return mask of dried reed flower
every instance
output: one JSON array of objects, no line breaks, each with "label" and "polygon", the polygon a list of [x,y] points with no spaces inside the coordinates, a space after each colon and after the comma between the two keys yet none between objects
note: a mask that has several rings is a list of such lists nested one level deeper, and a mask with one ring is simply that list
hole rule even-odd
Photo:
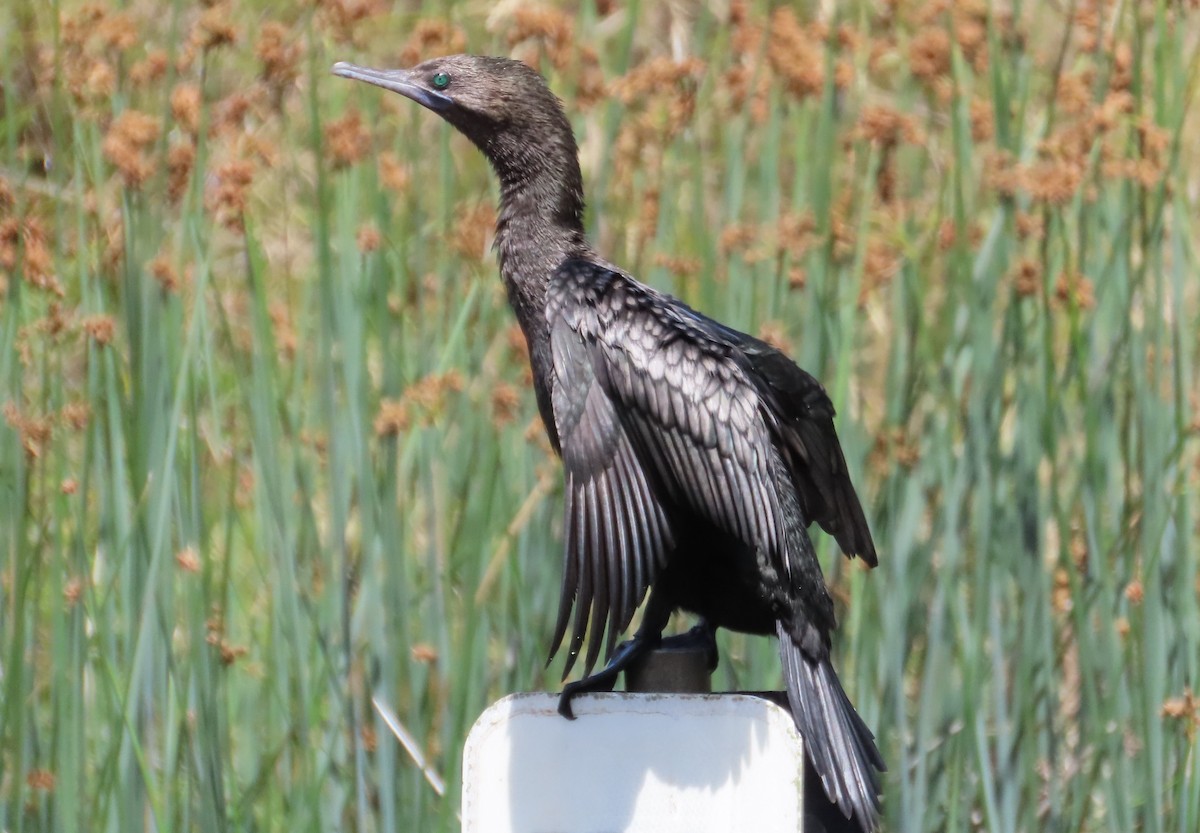
[{"label": "dried reed flower", "polygon": [[410,650],[411,655],[414,660],[426,664],[430,664],[435,663],[438,659],[439,655],[436,649],[432,646],[426,643],[415,643]]},{"label": "dried reed flower", "polygon": [[701,261],[697,257],[677,256],[664,253],[656,253],[653,257],[652,262],[655,266],[664,268],[677,276],[693,276],[699,273],[702,267]]},{"label": "dried reed flower", "polygon": [[1110,50],[1111,54],[1111,72],[1109,78],[1109,89],[1113,91],[1127,91],[1132,84],[1134,75],[1134,62],[1135,58],[1133,49],[1129,42],[1122,41],[1115,44],[1114,48]]},{"label": "dried reed flower", "polygon": [[791,94],[800,99],[821,94],[824,84],[824,47],[820,39],[800,24],[792,8],[780,7],[773,12],[768,33],[767,57],[772,70],[784,83],[785,89]]},{"label": "dried reed flower", "polygon": [[646,187],[642,194],[636,228],[639,237],[642,241],[654,238],[657,229],[660,207],[660,190],[656,187]]},{"label": "dried reed flower", "polygon": [[545,6],[520,6],[513,11],[511,26],[506,36],[510,48],[529,42],[533,43],[538,55],[532,62],[536,67],[543,54],[556,69],[563,70],[570,64],[575,37],[573,19],[563,11]]},{"label": "dried reed flower", "polygon": [[264,103],[262,97],[266,93],[262,88],[256,87],[248,91],[235,91],[218,102],[214,108],[213,129],[217,134],[244,134],[250,131],[247,122],[250,114],[261,114],[258,107]]},{"label": "dried reed flower", "polygon": [[187,546],[176,553],[175,558],[177,566],[185,572],[190,573],[198,573],[201,567],[201,563],[197,552],[194,547]]},{"label": "dried reed flower", "polygon": [[186,191],[192,169],[195,161],[196,149],[193,143],[187,140],[170,145],[167,157],[167,167],[168,175],[167,190],[168,198],[171,203],[178,203]]},{"label": "dried reed flower", "polygon": [[165,254],[161,253],[147,263],[147,269],[164,291],[170,294],[177,292],[181,284],[179,273],[171,263],[170,258]]},{"label": "dried reed flower", "polygon": [[22,278],[26,284],[61,298],[65,296],[65,290],[54,272],[54,259],[50,249],[48,236],[40,220],[35,217],[17,218],[11,217],[0,222],[0,267],[7,271],[15,271],[19,265]]},{"label": "dried reed flower", "polygon": [[461,392],[464,384],[461,374],[453,370],[442,374],[430,374],[412,385],[404,392],[404,399],[424,412],[425,417],[431,422],[441,411],[449,394]]},{"label": "dried reed flower", "polygon": [[1070,575],[1065,568],[1057,567],[1054,572],[1051,599],[1053,608],[1057,613],[1065,615],[1073,609],[1073,599],[1071,591]]},{"label": "dried reed flower", "polygon": [[966,62],[970,64],[977,73],[982,74],[987,70],[988,55],[987,36],[987,9],[983,10],[983,16],[975,16],[959,8],[954,25],[954,38],[958,45]]},{"label": "dried reed flower", "polygon": [[579,50],[574,103],[577,109],[585,110],[604,100],[607,95],[607,85],[603,71],[600,65],[598,52],[592,46],[582,45]]},{"label": "dried reed flower", "polygon": [[82,48],[88,40],[97,30],[107,13],[106,7],[98,3],[85,3],[72,13],[60,12],[59,17],[59,34],[60,42],[65,46]]},{"label": "dried reed flower", "polygon": [[894,427],[879,434],[872,450],[875,465],[888,471],[896,464],[906,470],[911,470],[920,462],[920,451],[918,443],[903,427]]},{"label": "dried reed flower", "polygon": [[465,50],[467,41],[465,34],[460,28],[446,21],[427,19],[421,19],[417,23],[408,39],[400,51],[399,59],[401,66],[412,66],[426,59],[442,55],[459,53]]},{"label": "dried reed flower", "polygon": [[60,419],[67,427],[76,432],[84,430],[90,421],[91,411],[90,405],[85,400],[78,400],[65,404],[60,413]]},{"label": "dried reed flower", "polygon": [[1132,605],[1140,605],[1144,599],[1144,590],[1141,580],[1135,578],[1126,585],[1123,595]]},{"label": "dried reed flower", "polygon": [[668,57],[656,57],[635,66],[624,76],[614,82],[612,90],[623,103],[632,105],[644,101],[652,95],[660,95],[675,89],[694,88],[697,79],[703,74],[705,66],[699,59],[689,58],[682,61],[676,61]]},{"label": "dried reed flower", "polygon": [[1042,284],[1042,271],[1040,263],[1030,258],[1023,258],[1018,262],[1014,284],[1014,290],[1020,297],[1031,297],[1040,293]]},{"label": "dried reed flower", "polygon": [[902,259],[893,246],[877,238],[872,238],[867,241],[867,245],[863,263],[863,277],[860,288],[858,303],[860,307],[864,306],[874,292],[889,283],[901,267]]},{"label": "dried reed flower", "polygon": [[792,212],[783,212],[777,222],[775,230],[778,254],[788,253],[794,258],[802,257],[811,247],[814,241],[814,233],[816,229],[815,219],[811,213],[807,212],[800,214]]},{"label": "dried reed flower", "polygon": [[194,137],[198,132],[201,108],[201,91],[197,85],[188,83],[181,83],[172,90],[170,100],[172,114],[176,122],[186,131]]},{"label": "dried reed flower", "polygon": [[1059,78],[1055,96],[1055,104],[1064,114],[1078,116],[1087,112],[1092,107],[1092,96],[1091,87],[1093,80],[1091,70],[1072,73],[1065,73]]},{"label": "dried reed flower", "polygon": [[243,228],[243,218],[248,199],[248,193],[254,177],[254,165],[246,160],[232,160],[216,167],[214,172],[215,185],[206,196],[206,204],[217,216],[224,226],[238,232]]},{"label": "dried reed flower", "polygon": [[226,666],[231,666],[240,659],[248,655],[249,651],[247,647],[236,645],[222,640],[217,644],[220,662]]},{"label": "dried reed flower", "polygon": [[722,255],[728,255],[735,252],[746,252],[758,239],[758,231],[753,225],[746,223],[732,223],[723,229],[718,240],[718,249]]},{"label": "dried reed flower", "polygon": [[994,110],[990,101],[979,98],[971,99],[969,106],[970,129],[972,140],[977,143],[983,143],[993,139],[995,130],[994,117]]},{"label": "dried reed flower", "polygon": [[467,203],[458,206],[456,219],[450,237],[451,247],[462,256],[467,259],[479,261],[485,258],[494,233],[496,214],[491,202]]},{"label": "dried reed flower", "polygon": [[80,319],[79,325],[84,334],[99,346],[108,346],[115,337],[116,323],[112,316],[104,314],[91,314]]},{"label": "dried reed flower", "polygon": [[1040,240],[1042,235],[1042,219],[1040,215],[1028,212],[1018,212],[1015,217],[1015,227],[1018,238]]},{"label": "dried reed flower", "polygon": [[290,313],[287,304],[281,300],[271,301],[268,310],[268,314],[271,320],[276,347],[282,358],[289,360],[295,357],[298,346],[298,337],[290,318]]},{"label": "dried reed flower", "polygon": [[96,33],[106,47],[117,52],[123,52],[134,46],[138,42],[140,33],[132,14],[127,11],[121,11],[104,18],[96,28]]},{"label": "dried reed flower", "polygon": [[499,382],[494,387],[491,394],[491,406],[493,423],[497,426],[501,426],[510,423],[519,412],[521,399],[519,392],[514,386],[505,382]]},{"label": "dried reed flower", "polygon": [[793,346],[783,323],[777,320],[763,321],[758,330],[757,337],[768,344],[788,354],[793,353]]},{"label": "dried reed flower", "polygon": [[384,186],[395,193],[400,194],[407,190],[410,180],[409,168],[391,151],[385,151],[378,155],[377,165],[380,181]]},{"label": "dried reed flower", "polygon": [[45,769],[32,769],[26,777],[26,782],[29,788],[44,792],[50,792],[54,790],[56,781],[54,773]]},{"label": "dried reed flower", "polygon": [[382,399],[374,422],[374,429],[376,436],[381,437],[395,436],[409,429],[410,423],[410,418],[407,405],[403,400],[391,399]]},{"label": "dried reed flower", "polygon": [[202,13],[192,36],[192,42],[202,50],[207,51],[236,43],[238,36],[237,30],[231,20],[231,4],[226,2],[220,2],[212,5]]},{"label": "dried reed flower", "polygon": [[289,30],[282,23],[271,21],[263,25],[255,49],[256,56],[261,66],[260,75],[264,82],[272,91],[273,106],[278,110],[284,93],[295,81],[299,75],[299,61],[302,53],[298,44],[288,42]]},{"label": "dried reed flower", "polygon": [[160,122],[156,117],[128,108],[114,120],[102,143],[102,152],[120,173],[126,186],[131,189],[139,189],[153,173],[153,165],[145,154],[158,139],[160,132]]},{"label": "dried reed flower", "polygon": [[1200,698],[1195,697],[1191,688],[1187,688],[1182,696],[1168,698],[1163,704],[1161,710],[1162,716],[1177,719],[1187,719],[1191,721],[1194,728],[1200,725]]},{"label": "dried reed flower", "polygon": [[375,224],[368,222],[360,227],[356,235],[356,243],[359,251],[365,254],[373,252],[378,250],[382,243],[382,236],[379,230]]},{"label": "dried reed flower", "polygon": [[1066,204],[1075,196],[1083,180],[1084,170],[1082,162],[1067,160],[1034,163],[1023,170],[1021,177],[1023,188],[1034,201],[1058,205]]},{"label": "dried reed flower", "polygon": [[386,13],[388,6],[381,0],[317,0],[318,14],[317,21],[325,28],[332,30],[334,39],[339,43],[355,43],[357,27],[363,22]]},{"label": "dried reed flower", "polygon": [[2,413],[9,425],[17,432],[26,455],[30,459],[36,459],[41,456],[44,446],[51,438],[53,431],[52,420],[47,416],[35,417],[20,411],[14,403],[8,402],[3,406]]},{"label": "dried reed flower", "polygon": [[1022,187],[1022,175],[1016,162],[1009,152],[998,150],[985,155],[984,159],[982,179],[985,186],[997,192],[1000,196],[1010,198],[1016,195]]},{"label": "dried reed flower", "polygon": [[130,79],[136,87],[141,87],[149,86],[163,79],[169,66],[169,57],[166,51],[159,49],[154,49],[147,52],[143,59],[133,64],[130,69]]},{"label": "dried reed flower", "polygon": [[1081,310],[1089,310],[1095,307],[1095,301],[1093,285],[1091,281],[1080,273],[1068,270],[1060,273],[1055,284],[1055,295],[1057,299]]},{"label": "dried reed flower", "polygon": [[351,109],[340,119],[334,120],[327,125],[324,132],[325,142],[329,157],[335,170],[345,168],[362,160],[371,151],[371,136],[364,124],[360,114],[356,109]]},{"label": "dried reed flower", "polygon": [[951,40],[945,29],[936,27],[927,27],[918,32],[912,39],[909,46],[909,64],[912,75],[927,84],[932,84],[937,80],[948,75],[951,67]]}]

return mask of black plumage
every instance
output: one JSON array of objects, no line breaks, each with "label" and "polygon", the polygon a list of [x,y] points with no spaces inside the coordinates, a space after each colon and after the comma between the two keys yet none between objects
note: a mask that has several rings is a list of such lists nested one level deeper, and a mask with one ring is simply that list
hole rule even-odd
[{"label": "black plumage", "polygon": [[[559,102],[536,71],[509,59],[459,55],[432,60],[409,70],[380,71],[338,63],[333,72],[401,93],[443,116],[486,154],[502,184],[495,246],[510,302],[528,342],[538,408],[565,471],[564,572],[550,657],[568,639],[567,675],[582,653],[586,678],[565,687],[560,710],[570,717],[570,698],[581,692],[612,688],[619,670],[659,641],[673,609],[696,612],[709,639],[716,626],[778,637],[789,704],[828,799],[867,832],[879,827],[878,772],[885,768],[870,732],[852,707],[829,660],[834,609],[806,529],[814,521],[835,538],[844,552],[876,565],[876,551],[834,430],[832,405],[820,384],[781,352],[759,340],[725,326],[638,281],[597,256],[584,237],[582,184],[574,136]],[[632,640],[612,649],[645,599],[642,625]],[[610,661],[603,671],[589,676],[606,643]]]}]

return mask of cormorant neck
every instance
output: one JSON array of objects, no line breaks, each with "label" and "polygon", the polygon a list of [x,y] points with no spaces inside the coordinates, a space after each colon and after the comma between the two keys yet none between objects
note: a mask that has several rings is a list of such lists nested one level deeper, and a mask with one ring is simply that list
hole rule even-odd
[{"label": "cormorant neck", "polygon": [[552,274],[567,258],[590,255],[590,249],[584,237],[582,180],[574,140],[568,125],[565,134],[538,137],[538,142],[524,142],[502,133],[489,142],[484,149],[500,181],[500,201],[495,242],[501,275],[507,288],[510,302],[532,348],[535,341],[545,337],[545,295]]}]

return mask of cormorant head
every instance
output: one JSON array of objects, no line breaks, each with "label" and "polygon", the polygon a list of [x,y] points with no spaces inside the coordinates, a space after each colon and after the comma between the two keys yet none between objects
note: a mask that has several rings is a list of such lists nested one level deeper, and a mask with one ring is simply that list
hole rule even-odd
[{"label": "cormorant head", "polygon": [[543,154],[560,157],[562,151],[568,151],[574,165],[575,146],[573,135],[560,103],[539,73],[524,63],[506,58],[465,55],[454,55],[429,60],[409,69],[379,70],[338,61],[331,70],[338,76],[363,81],[406,96],[441,116],[474,142],[491,160],[502,175],[512,166],[528,168]]}]

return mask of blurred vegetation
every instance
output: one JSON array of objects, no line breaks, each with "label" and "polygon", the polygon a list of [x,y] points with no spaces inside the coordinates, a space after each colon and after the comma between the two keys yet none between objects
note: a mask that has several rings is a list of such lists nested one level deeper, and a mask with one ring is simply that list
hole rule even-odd
[{"label": "blurred vegetation", "polygon": [[[482,157],[435,117],[403,99],[328,76],[335,59],[390,67],[461,49],[520,56],[545,70],[579,131],[593,237],[613,260],[707,312],[781,344],[827,384],[882,557],[870,574],[818,544],[842,611],[837,643],[842,678],[889,760],[885,804],[891,831],[1192,831],[1200,830],[1198,544],[1200,297],[1195,248],[1200,180],[1195,109],[1200,13],[1192,2],[876,2],[801,4],[595,0],[544,6],[329,0],[310,2],[11,2],[0,13],[0,830],[454,830],[464,733],[488,702],[512,690],[556,688],[558,665],[542,670],[560,573],[560,477],[536,419],[522,347],[489,251],[495,189]],[[778,661],[770,641],[724,634],[718,688],[778,687]],[[371,709],[372,694],[391,704],[450,788],[440,798]]]}]

